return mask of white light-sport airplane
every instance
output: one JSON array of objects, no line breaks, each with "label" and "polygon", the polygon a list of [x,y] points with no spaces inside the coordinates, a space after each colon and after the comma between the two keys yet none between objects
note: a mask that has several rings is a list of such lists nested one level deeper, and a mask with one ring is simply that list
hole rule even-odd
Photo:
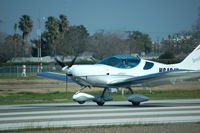
[{"label": "white light-sport airplane", "polygon": [[[124,55],[119,55],[106,58],[93,65],[73,65],[76,59],[76,56],[69,65],[70,66],[65,66],[62,62],[56,59],[57,63],[62,67],[62,69],[66,74],[55,73],[49,72],[43,72],[38,74],[38,76],[47,78],[60,80],[77,83],[82,89],[74,94],[73,96],[73,100],[81,104],[87,101],[92,100],[98,104],[99,106],[103,106],[106,101],[110,101],[113,99],[110,97],[105,95],[106,90],[109,88],[126,88],[130,90],[131,94],[128,98],[128,101],[132,102],[133,106],[138,106],[142,102],[149,100],[149,98],[140,94],[136,94],[132,91],[131,87],[138,86],[149,87],[164,84],[174,83],[185,80],[196,80],[200,78],[200,45],[194,49],[181,63],[173,64],[168,65],[147,60],[132,56]],[[98,96],[94,96],[81,92],[81,90],[87,87],[99,87],[104,89],[102,94]]]}]

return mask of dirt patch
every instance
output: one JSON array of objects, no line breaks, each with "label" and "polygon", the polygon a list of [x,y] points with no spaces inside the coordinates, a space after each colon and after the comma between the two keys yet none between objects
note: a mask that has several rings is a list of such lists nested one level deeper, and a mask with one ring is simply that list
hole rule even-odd
[{"label": "dirt patch", "polygon": [[0,85],[12,85],[27,84],[61,84],[65,83],[62,81],[47,79],[42,79],[38,78],[36,79],[27,79],[29,80],[23,79],[0,79]]},{"label": "dirt patch", "polygon": [[171,84],[159,86],[153,87],[152,90],[193,90],[200,89],[200,82],[194,82],[190,81],[192,82],[186,82],[178,83],[174,85]]},{"label": "dirt patch", "polygon": [[200,129],[200,124],[198,123],[179,123],[177,124],[171,124],[145,125],[122,126],[104,127],[90,127],[82,128],[76,127],[76,128],[58,129],[49,129],[39,130],[35,130],[27,131],[29,130],[23,131],[15,131],[11,133],[80,133],[78,132],[85,133],[199,133]]},{"label": "dirt patch", "polygon": [[[0,96],[5,96],[9,94],[10,93],[29,92],[41,93],[58,92],[66,92],[66,86],[65,82],[61,81],[52,80],[44,79],[32,79],[26,80],[8,79],[1,79],[0,82]],[[162,91],[171,90],[195,90],[200,89],[200,82],[199,82],[189,81],[191,82],[186,82],[180,83],[173,85],[165,85],[148,88],[136,87],[132,89],[134,90],[142,90],[153,91],[164,90]],[[81,87],[78,85],[74,83],[68,83],[67,86],[67,91],[74,92],[79,91]],[[101,91],[104,89],[100,88],[90,88],[92,89],[86,88],[85,91]]]}]

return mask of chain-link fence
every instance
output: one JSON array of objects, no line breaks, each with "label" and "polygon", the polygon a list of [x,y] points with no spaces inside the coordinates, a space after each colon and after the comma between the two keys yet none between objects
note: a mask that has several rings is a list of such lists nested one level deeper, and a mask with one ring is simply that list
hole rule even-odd
[{"label": "chain-link fence", "polygon": [[[27,65],[25,69],[26,70],[24,70],[23,66],[6,66],[0,67],[0,77],[25,77],[23,76],[30,77],[35,76],[38,74],[36,73],[43,72],[56,72],[60,71],[60,68],[57,66],[52,66],[46,65],[42,66],[32,65]],[[23,72],[25,71],[25,72],[25,76]]]}]

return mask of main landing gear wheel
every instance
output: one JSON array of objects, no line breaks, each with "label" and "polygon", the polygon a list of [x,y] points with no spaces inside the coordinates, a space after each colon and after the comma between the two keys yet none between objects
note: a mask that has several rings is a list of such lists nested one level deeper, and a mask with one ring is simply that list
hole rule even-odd
[{"label": "main landing gear wheel", "polygon": [[80,104],[84,104],[86,102],[84,101],[76,101]]},{"label": "main landing gear wheel", "polygon": [[103,106],[105,102],[104,99],[104,95],[107,89],[108,88],[104,88],[102,95],[100,96],[96,102],[98,106]]},{"label": "main landing gear wheel", "polygon": [[133,90],[129,87],[130,88],[128,88],[131,93],[132,94],[128,96],[128,101],[132,103],[132,105],[136,107],[140,105],[141,102],[144,102],[149,100],[149,98],[143,95],[139,94],[134,94]]},{"label": "main landing gear wheel", "polygon": [[132,105],[137,107],[138,106],[140,105],[140,102],[132,102]]},{"label": "main landing gear wheel", "polygon": [[103,106],[105,102],[96,102],[98,106]]}]

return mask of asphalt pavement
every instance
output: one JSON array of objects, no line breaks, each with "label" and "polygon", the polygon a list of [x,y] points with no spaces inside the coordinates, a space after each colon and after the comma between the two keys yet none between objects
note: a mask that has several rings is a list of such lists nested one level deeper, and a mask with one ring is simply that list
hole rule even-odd
[{"label": "asphalt pavement", "polygon": [[177,123],[181,123],[200,122],[200,99],[190,99],[186,100],[151,100],[147,102],[142,103],[139,107],[133,107],[132,104],[126,101],[107,102],[104,106],[97,106],[96,103],[89,102],[82,105],[75,103],[66,103],[44,104],[36,104],[14,105],[10,105],[0,106],[0,130],[24,129],[27,128],[39,128],[62,127],[77,127],[111,125],[137,124],[150,124]]}]

